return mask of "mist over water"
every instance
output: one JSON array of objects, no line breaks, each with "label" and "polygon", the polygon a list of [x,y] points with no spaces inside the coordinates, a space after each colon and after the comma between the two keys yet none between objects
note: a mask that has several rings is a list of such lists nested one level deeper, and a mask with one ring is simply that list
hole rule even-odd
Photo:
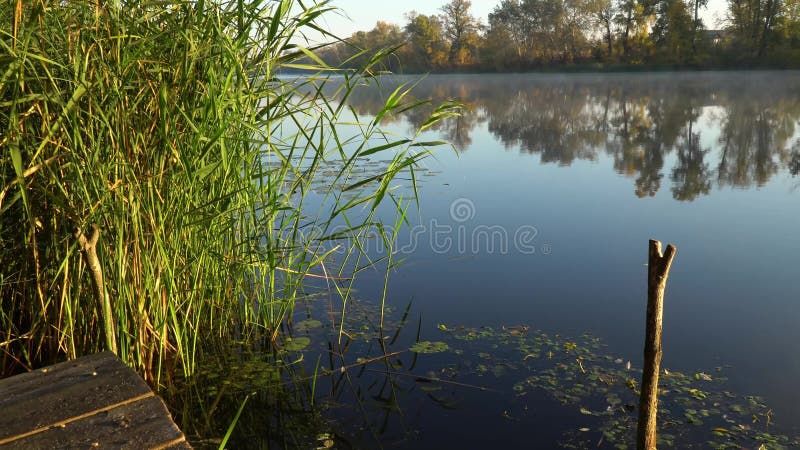
[{"label": "mist over water", "polygon": [[[662,187],[671,188],[676,200],[691,200],[722,187],[746,188],[764,185],[782,169],[797,174],[799,146],[795,135],[800,108],[800,79],[795,72],[738,73],[734,72],[583,75],[466,75],[429,76],[417,84],[414,91],[419,98],[431,98],[434,104],[452,98],[465,103],[468,109],[461,118],[445,122],[438,131],[461,151],[470,151],[476,134],[487,132],[500,148],[538,156],[541,162],[566,166],[578,161],[612,160],[615,172],[635,179],[636,196],[654,196]],[[371,114],[381,105],[381,91],[377,90],[360,90],[350,101],[360,113]],[[402,119],[419,126],[425,118],[426,111],[420,110]],[[396,83],[383,81],[382,90],[389,91]],[[412,78],[396,77],[394,82],[410,82]]]}]

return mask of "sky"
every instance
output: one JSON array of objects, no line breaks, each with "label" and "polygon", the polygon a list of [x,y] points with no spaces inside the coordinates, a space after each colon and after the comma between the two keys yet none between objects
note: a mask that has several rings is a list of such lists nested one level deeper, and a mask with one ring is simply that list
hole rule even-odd
[{"label": "sky", "polygon": [[[323,20],[321,24],[341,37],[348,37],[356,31],[366,31],[372,29],[377,21],[381,20],[403,26],[406,21],[404,14],[413,10],[425,15],[440,14],[439,9],[449,0],[333,0],[331,4],[342,11],[338,14],[329,14]],[[726,0],[710,0],[708,7],[701,15],[708,29],[717,29],[715,16],[722,17],[726,4]],[[485,25],[489,14],[501,0],[472,0],[472,15],[481,20]]]}]

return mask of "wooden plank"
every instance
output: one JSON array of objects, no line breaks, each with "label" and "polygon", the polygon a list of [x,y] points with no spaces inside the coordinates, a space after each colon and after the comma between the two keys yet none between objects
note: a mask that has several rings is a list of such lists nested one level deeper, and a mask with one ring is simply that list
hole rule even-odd
[{"label": "wooden plank", "polygon": [[157,397],[151,397],[113,408],[61,426],[57,426],[25,438],[13,441],[0,447],[4,450],[40,449],[107,448],[139,450],[144,449],[189,448],[182,433],[173,422],[169,413],[163,402]]},{"label": "wooden plank", "polygon": [[43,428],[101,411],[132,400],[154,395],[145,382],[112,353],[103,352],[5,379],[0,382],[0,444]]}]

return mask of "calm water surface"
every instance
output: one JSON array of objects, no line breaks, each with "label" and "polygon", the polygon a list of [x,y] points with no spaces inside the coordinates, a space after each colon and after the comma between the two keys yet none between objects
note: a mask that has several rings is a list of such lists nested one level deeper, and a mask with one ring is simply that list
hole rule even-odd
[{"label": "calm water surface", "polygon": [[[391,275],[388,299],[400,308],[413,299],[414,321],[421,315],[422,336],[434,339],[437,324],[476,326],[528,325],[555,333],[578,335],[587,332],[602,339],[612,352],[641,365],[646,297],[647,244],[650,237],[677,245],[678,251],[668,284],[664,318],[664,368],[691,373],[725,366],[729,390],[763,396],[781,425],[800,424],[800,238],[800,74],[767,72],[613,75],[428,76],[415,89],[416,96],[441,101],[454,97],[470,106],[462,118],[449,120],[429,134],[454,142],[455,151],[441,150],[423,163],[419,214],[411,210],[411,228],[402,232],[399,241],[405,263]],[[417,405],[399,420],[420,431],[416,437],[397,446],[411,448],[464,447],[555,443],[546,431],[559,422],[557,410],[538,414],[539,428],[502,418],[503,406],[484,393],[467,394],[457,411]],[[374,89],[351,98],[351,105],[364,117],[374,114],[382,96]],[[392,118],[385,128],[403,136],[425,118],[420,114]],[[377,298],[382,286],[379,275],[358,285],[362,298]],[[381,91],[388,95],[394,87],[388,80]]]}]

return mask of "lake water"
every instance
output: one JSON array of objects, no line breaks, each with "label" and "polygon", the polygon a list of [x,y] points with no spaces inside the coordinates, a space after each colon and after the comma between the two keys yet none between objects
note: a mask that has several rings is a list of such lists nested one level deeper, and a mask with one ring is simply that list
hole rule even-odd
[{"label": "lake water", "polygon": [[[772,411],[770,420],[788,430],[800,423],[800,182],[800,74],[793,72],[669,73],[625,75],[447,75],[426,77],[414,90],[416,96],[439,102],[453,98],[469,106],[461,118],[451,119],[427,135],[453,142],[455,149],[439,148],[420,171],[419,212],[410,208],[410,226],[400,233],[398,249],[405,262],[391,274],[387,298],[398,310],[413,300],[411,339],[443,340],[439,328],[525,325],[558,336],[593,335],[607,345],[606,351],[641,368],[646,298],[647,249],[651,238],[674,244],[678,250],[668,283],[665,303],[662,366],[670,371],[726,377],[724,391],[761,396]],[[449,408],[425,390],[403,390],[402,410],[360,427],[366,447],[413,448],[549,447],[563,441],[563,433],[579,427],[580,414],[567,413],[545,400],[523,406],[483,391],[461,387],[457,407]],[[390,93],[400,79],[384,80],[381,90],[364,90],[349,101],[364,118],[376,113],[382,95]],[[447,364],[425,354],[410,373],[429,373],[439,366],[480,359],[469,346]],[[394,117],[384,122],[384,129],[405,137],[424,120],[421,114]],[[359,280],[359,296],[365,301],[380,297],[382,275]],[[460,379],[510,392],[514,379],[473,376]],[[334,408],[329,416],[350,427],[347,416]],[[484,352],[503,354],[503,346],[488,346]],[[364,378],[367,392],[378,379]],[[603,434],[587,438],[594,448]]]},{"label": "lake water", "polygon": [[[422,140],[444,139],[455,147],[438,147],[417,172],[420,208],[409,207],[408,223],[398,234],[395,257],[405,261],[390,274],[386,300],[390,307],[384,334],[374,332],[385,280],[381,271],[362,272],[355,285],[357,302],[347,306],[350,334],[340,342],[335,329],[320,341],[314,321],[341,310],[341,305],[324,301],[297,308],[295,335],[311,334],[315,343],[302,359],[308,373],[327,367],[332,372],[316,379],[312,395],[333,429],[315,444],[340,448],[551,448],[556,446],[625,448],[634,430],[644,335],[648,239],[657,239],[678,249],[668,283],[664,310],[662,395],[664,447],[709,447],[730,440],[737,448],[770,444],[771,435],[800,436],[800,233],[800,72],[713,73],[700,72],[621,75],[442,75],[423,78],[381,78],[381,87],[360,89],[348,101],[363,121],[369,121],[400,82],[418,82],[413,95],[439,103],[453,98],[467,105],[463,115],[426,132]],[[424,109],[385,118],[381,128],[399,137],[410,137],[426,118]],[[264,433],[256,431],[238,444],[250,443]],[[448,351],[430,350],[440,342],[447,343]],[[407,186],[394,192],[412,195]],[[375,256],[385,256],[376,243]]]}]

